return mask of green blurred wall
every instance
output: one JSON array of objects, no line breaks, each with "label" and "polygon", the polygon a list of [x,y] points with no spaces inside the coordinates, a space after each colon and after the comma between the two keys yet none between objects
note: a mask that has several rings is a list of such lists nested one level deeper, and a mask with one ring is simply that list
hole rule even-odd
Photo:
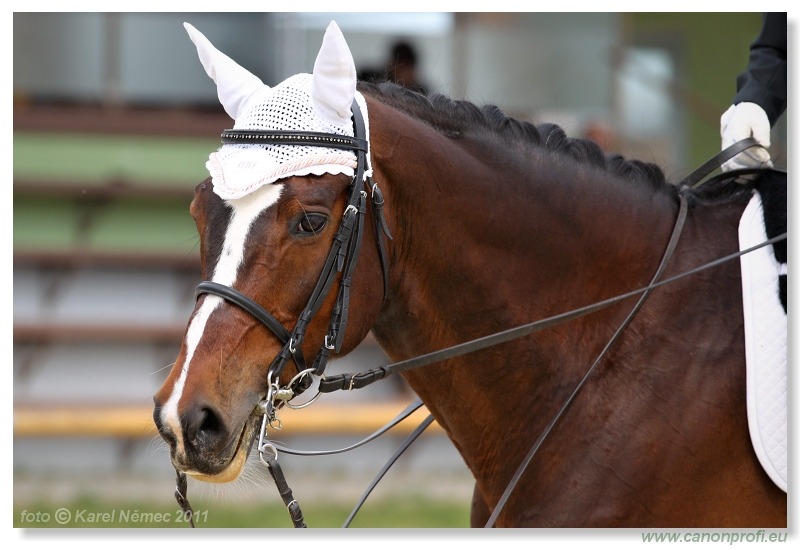
[{"label": "green blurred wall", "polygon": [[749,46],[761,29],[761,13],[626,13],[624,26],[632,35],[628,38],[634,42],[668,44],[674,46],[673,50],[678,56],[680,85],[686,94],[685,99],[688,103],[688,149],[690,166],[697,166],[720,150],[719,117],[727,109],[736,90],[735,78],[746,66],[749,55]]}]

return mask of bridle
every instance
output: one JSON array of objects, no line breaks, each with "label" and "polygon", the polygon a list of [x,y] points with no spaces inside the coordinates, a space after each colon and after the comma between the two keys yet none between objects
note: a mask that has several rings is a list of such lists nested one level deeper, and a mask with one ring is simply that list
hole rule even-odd
[{"label": "bridle", "polygon": [[[357,166],[350,188],[348,199],[339,227],[316,284],[291,333],[268,311],[249,297],[231,287],[211,281],[204,281],[197,286],[195,295],[212,294],[238,306],[260,321],[283,344],[281,349],[268,368],[268,393],[260,405],[269,423],[277,423],[276,408],[309,388],[313,376],[322,376],[332,354],[338,353],[342,345],[349,316],[350,289],[362,242],[366,209],[367,192],[365,186],[369,188],[378,252],[383,273],[384,299],[388,288],[388,264],[383,237],[392,238],[383,215],[384,200],[381,190],[372,180],[368,164],[368,145],[365,122],[358,103],[353,101],[352,106],[354,137],[316,132],[261,130],[224,130],[221,136],[222,143],[229,144],[308,145],[352,151],[356,154]],[[338,292],[323,343],[310,368],[303,354],[302,346],[307,328],[332,290],[333,284],[340,273]],[[289,359],[294,362],[298,373],[285,387],[279,387],[278,379]]]},{"label": "bridle", "polygon": [[[368,165],[369,146],[364,118],[358,103],[354,100],[351,107],[354,137],[328,133],[273,130],[224,130],[220,137],[224,144],[304,145],[347,150],[356,154],[357,166],[350,187],[347,203],[339,227],[316,284],[291,333],[268,311],[252,299],[232,287],[211,281],[203,281],[196,287],[195,296],[212,294],[238,306],[260,321],[281,342],[282,347],[268,368],[266,396],[257,405],[256,410],[262,417],[258,447],[260,458],[268,467],[285,502],[296,527],[305,527],[299,507],[294,499],[277,462],[277,449],[266,439],[267,427],[280,428],[279,409],[285,405],[292,407],[289,401],[309,388],[313,378],[322,376],[333,353],[338,353],[342,346],[349,315],[350,289],[362,242],[367,196],[365,185],[369,188],[378,252],[383,273],[384,299],[388,290],[388,264],[383,237],[392,238],[383,214],[384,199],[381,190],[372,180]],[[312,365],[309,367],[303,354],[302,346],[307,328],[330,293],[339,275],[338,293],[331,313],[327,332]],[[186,476],[179,471],[176,498],[191,520],[191,510],[186,499]],[[294,362],[298,373],[282,388],[279,383],[280,376],[289,359]],[[315,398],[301,406],[308,406]]]},{"label": "bridle", "polygon": [[[695,187],[724,162],[758,143],[752,138],[740,141],[715,156],[683,180],[679,186],[679,211],[669,240],[656,272],[647,286],[591,305],[441,350],[360,373],[325,377],[324,372],[332,354],[339,351],[343,341],[349,313],[350,288],[362,241],[367,194],[365,183],[369,186],[377,247],[383,273],[384,301],[388,291],[388,264],[383,237],[392,238],[383,215],[384,199],[368,168],[369,147],[363,115],[357,102],[352,102],[354,137],[326,133],[262,130],[225,130],[221,136],[223,143],[309,145],[350,150],[356,154],[357,164],[343,216],[318,280],[304,309],[291,333],[269,312],[253,300],[231,287],[210,281],[201,282],[196,289],[196,297],[206,294],[216,295],[248,312],[274,334],[283,346],[268,368],[266,397],[256,407],[255,413],[262,415],[258,446],[259,457],[270,471],[295,527],[306,527],[298,503],[294,498],[277,461],[278,450],[293,454],[317,455],[339,453],[359,446],[376,438],[420,407],[421,401],[415,402],[388,425],[353,446],[333,451],[295,451],[267,441],[267,428],[281,428],[277,414],[282,407],[301,408],[313,402],[320,393],[361,388],[392,374],[416,368],[506,342],[591,313],[637,296],[638,300],[561,407],[537,439],[511,479],[485,526],[493,526],[525,470],[544,440],[572,402],[588,378],[635,316],[653,290],[671,282],[737,258],[751,251],[786,238],[785,233],[749,249],[727,256],[667,279],[661,279],[678,244],[688,212],[685,191]],[[331,314],[327,333],[312,366],[308,367],[301,348],[308,326],[331,291],[338,274],[341,274],[338,294]],[[346,522],[347,526],[375,485],[399,456],[433,421],[430,415],[406,439],[366,491]],[[192,510],[186,497],[187,483],[185,473],[177,472],[176,499],[193,527]],[[290,405],[290,400],[304,392],[311,386],[314,377],[319,377],[318,395],[300,406]],[[282,388],[279,383],[280,375],[289,359],[295,363],[297,374]],[[725,176],[731,178],[757,171],[748,169],[730,172]]]}]

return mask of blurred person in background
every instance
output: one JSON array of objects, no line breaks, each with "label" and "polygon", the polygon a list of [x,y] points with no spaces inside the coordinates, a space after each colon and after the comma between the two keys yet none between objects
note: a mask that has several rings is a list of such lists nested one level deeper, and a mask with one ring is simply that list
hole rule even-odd
[{"label": "blurred person in background", "polygon": [[388,81],[420,93],[427,95],[428,89],[420,80],[418,74],[418,58],[415,48],[407,41],[397,41],[391,48],[384,68],[377,70],[370,70],[362,71],[359,75],[359,80],[374,82]]}]

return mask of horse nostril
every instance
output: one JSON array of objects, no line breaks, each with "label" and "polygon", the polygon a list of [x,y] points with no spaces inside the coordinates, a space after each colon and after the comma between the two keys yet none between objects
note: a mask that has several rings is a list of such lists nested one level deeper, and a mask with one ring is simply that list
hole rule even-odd
[{"label": "horse nostril", "polygon": [[201,409],[201,423],[198,429],[202,432],[206,432],[210,433],[219,431],[221,427],[221,424],[215,412],[206,406],[205,408]]},{"label": "horse nostril", "polygon": [[202,445],[212,447],[227,441],[228,432],[219,414],[213,407],[207,406],[196,406],[184,415],[184,430],[188,442],[194,446]]}]

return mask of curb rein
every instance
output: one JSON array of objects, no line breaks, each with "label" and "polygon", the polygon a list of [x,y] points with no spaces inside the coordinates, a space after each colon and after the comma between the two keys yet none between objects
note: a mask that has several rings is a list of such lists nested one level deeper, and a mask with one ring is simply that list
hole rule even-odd
[{"label": "curb rein", "polygon": [[[309,132],[242,130],[225,130],[221,137],[223,143],[311,145],[355,151],[357,158],[357,168],[341,223],[315,288],[292,333],[288,332],[268,311],[243,294],[230,287],[209,281],[200,282],[195,295],[214,294],[242,308],[263,323],[284,345],[268,369],[268,394],[255,408],[262,416],[258,447],[259,456],[271,474],[295,527],[306,528],[301,511],[277,461],[278,450],[304,456],[335,454],[350,450],[373,440],[409,416],[423,404],[418,399],[388,424],[356,444],[333,451],[295,451],[267,441],[267,428],[281,429],[277,413],[285,405],[291,408],[302,408],[314,402],[321,393],[362,388],[389,375],[469,353],[528,335],[534,332],[590,314],[638,295],[639,299],[556,414],[541,433],[509,482],[485,526],[493,526],[527,467],[547,436],[572,402],[591,374],[643,305],[652,290],[685,277],[735,259],[754,250],[787,238],[785,233],[746,250],[737,252],[672,277],[660,280],[678,244],[688,212],[688,205],[685,192],[696,187],[725,161],[758,143],[751,137],[734,144],[713,157],[685,178],[678,187],[679,211],[668,243],[659,265],[648,286],[581,308],[437,351],[363,372],[324,377],[324,371],[332,352],[338,352],[342,344],[349,311],[349,290],[362,239],[367,192],[363,190],[365,180],[370,187],[376,239],[383,275],[385,301],[388,290],[388,265],[383,237],[392,238],[383,215],[384,198],[367,169],[368,145],[364,121],[358,104],[354,101],[352,107],[355,137]],[[337,299],[332,312],[328,332],[311,368],[307,367],[300,347],[308,325],[329,293],[337,273],[342,273]],[[374,487],[402,453],[433,421],[429,416],[409,435],[371,483],[343,525],[347,527]],[[175,497],[190,525],[194,528],[193,511],[187,499],[187,475],[177,470]],[[306,403],[294,407],[288,401],[310,388],[313,376],[321,377],[317,395]],[[283,389],[278,383],[279,376],[289,358],[295,362],[298,373]],[[727,178],[759,172],[763,169],[745,169],[722,174]]]}]

